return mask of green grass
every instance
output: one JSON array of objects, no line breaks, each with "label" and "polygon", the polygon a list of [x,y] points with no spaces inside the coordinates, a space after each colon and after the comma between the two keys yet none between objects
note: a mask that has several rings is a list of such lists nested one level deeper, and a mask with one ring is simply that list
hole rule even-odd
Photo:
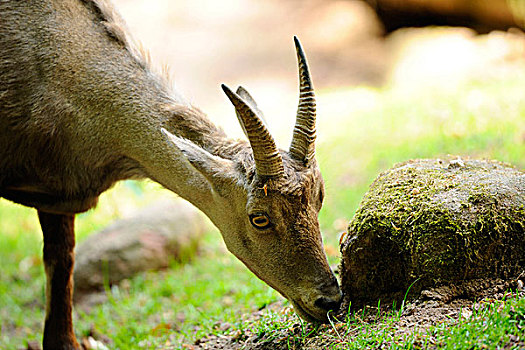
[{"label": "green grass", "polygon": [[[480,310],[475,310],[471,316],[464,318],[462,317],[455,327],[450,328],[440,325],[431,328],[429,333],[436,338],[436,344],[445,348],[452,349],[457,344],[462,344],[462,348],[493,348],[498,347],[503,348],[523,348],[525,331],[525,298],[512,298],[493,302],[483,305]],[[518,336],[521,341],[521,345],[517,344],[512,347],[512,344]]]},{"label": "green grass", "polygon": [[[108,291],[109,299],[107,303],[93,309],[88,313],[78,310],[75,315],[76,332],[79,337],[87,336],[93,326],[100,333],[111,336],[113,348],[130,349],[140,344],[140,348],[153,348],[166,342],[181,343],[186,339],[199,338],[210,332],[218,322],[235,322],[244,314],[277,300],[277,293],[256,278],[226,251],[218,232],[210,232],[205,238],[204,247],[190,264],[179,264],[175,262],[165,271],[143,273]],[[0,208],[5,234],[1,238],[0,257],[3,270],[0,280],[0,316],[1,322],[0,348],[17,348],[32,340],[41,341],[41,330],[44,318],[45,298],[45,279],[41,258],[42,240],[34,210],[13,205],[5,201],[0,201]],[[102,199],[99,217],[93,219],[92,227],[99,228],[119,215],[105,208],[106,204],[119,196],[109,193],[107,198]],[[126,194],[135,185],[124,184],[112,191]],[[92,215],[96,215],[97,210],[80,216],[77,228]],[[24,229],[17,227],[17,220],[22,222]],[[86,236],[81,230],[78,236],[82,238]],[[146,183],[145,188],[155,185]]]},{"label": "green grass", "polygon": [[[266,343],[278,348],[299,349],[303,347],[310,349],[424,349],[432,348],[449,349],[523,349],[523,337],[525,333],[525,299],[509,292],[509,295],[501,300],[491,300],[479,302],[470,308],[464,308],[464,315],[443,319],[430,326],[424,326],[400,322],[403,313],[403,309],[387,308],[353,311],[349,313],[343,321],[333,320],[329,325],[310,325],[288,314],[270,310],[260,319],[243,327],[243,339],[250,338],[261,345]],[[240,330],[232,329],[229,334],[238,334]]]},{"label": "green grass", "polygon": [[[173,265],[169,270],[158,273],[147,273],[134,278],[126,288],[118,287],[111,288],[109,302],[89,314],[80,313],[78,319],[82,324],[89,325],[94,324],[103,334],[112,334],[115,348],[129,349],[130,344],[139,344],[145,348],[155,348],[155,344],[170,343],[181,343],[186,339],[199,338],[209,333],[218,322],[235,322],[242,314],[252,311],[253,306],[261,307],[275,300],[275,293],[249,274],[242,270],[241,264],[225,253],[208,252],[205,259],[196,259],[192,264],[182,265]],[[208,259],[212,259],[214,263],[210,264]]]},{"label": "green grass", "polygon": [[[516,298],[505,302],[502,309],[497,305],[476,311],[470,319],[453,320],[452,325],[436,325],[428,330],[396,335],[396,314],[380,314],[381,322],[362,322],[362,315],[351,314],[345,322],[315,327],[300,322],[285,303],[285,312],[265,308],[262,319],[253,322],[248,320],[248,314],[282,298],[252,274],[225,249],[218,232],[212,230],[206,235],[203,248],[190,264],[174,264],[164,271],[143,273],[111,290],[109,301],[86,312],[78,310],[75,315],[77,337],[88,335],[91,328],[111,338],[111,349],[179,347],[209,334],[236,334],[242,340],[252,333],[262,339],[281,338],[292,348],[320,336],[333,340],[332,348],[422,348],[435,346],[456,349],[481,348],[484,344],[491,348],[504,344],[512,334],[520,334],[523,340],[525,300]],[[322,92],[318,100],[340,98],[348,103],[349,109],[324,110],[325,124],[320,123],[320,136],[317,154],[326,181],[327,196],[320,220],[331,262],[337,262],[339,235],[352,216],[368,186],[378,173],[397,162],[418,157],[437,157],[447,154],[492,158],[512,163],[521,169],[525,167],[525,100],[523,96],[523,72],[500,80],[469,83],[453,91],[421,91],[418,95],[404,96],[386,88],[378,90],[365,88]],[[42,238],[34,210],[0,200],[0,338],[0,349],[22,348],[28,340],[40,341],[44,312],[44,275],[41,260]],[[76,225],[78,241],[134,208],[144,205],[168,194],[153,183],[123,182],[101,197],[99,208],[78,217]],[[359,101],[365,95],[374,103],[354,107],[353,101]],[[434,343],[425,343],[428,333]]]}]

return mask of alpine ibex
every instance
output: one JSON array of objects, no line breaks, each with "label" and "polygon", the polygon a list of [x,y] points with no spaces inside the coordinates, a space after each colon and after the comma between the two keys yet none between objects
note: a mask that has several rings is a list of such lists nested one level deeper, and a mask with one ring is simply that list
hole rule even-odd
[{"label": "alpine ibex", "polygon": [[338,308],[341,297],[340,289],[325,256],[317,217],[324,198],[323,182],[314,154],[316,109],[313,88],[306,60],[299,41],[295,39],[300,75],[300,98],[293,138],[289,151],[279,150],[262,120],[262,115],[251,96],[241,86],[235,93],[223,85],[223,89],[235,108],[236,114],[249,142],[230,139],[198,109],[189,105],[182,97],[171,91],[165,77],[153,71],[146,55],[129,36],[121,19],[107,0],[2,0],[0,7],[0,196],[37,209],[44,240],[43,255],[47,280],[47,302],[43,344],[45,349],[79,349],[72,327],[72,270],[74,262],[74,215],[94,207],[100,194],[119,180],[133,178],[151,178],[191,202],[205,213],[219,229],[229,250],[260,278],[291,301],[298,315],[309,321],[327,321],[327,311]]}]

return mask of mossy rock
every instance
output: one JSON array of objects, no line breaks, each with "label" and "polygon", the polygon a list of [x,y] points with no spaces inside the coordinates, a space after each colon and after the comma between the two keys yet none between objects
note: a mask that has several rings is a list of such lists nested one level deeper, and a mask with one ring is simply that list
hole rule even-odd
[{"label": "mossy rock", "polygon": [[341,245],[342,261],[340,270],[346,306],[359,307],[369,303],[401,301],[410,287],[409,297],[418,296],[421,290],[448,284],[459,284],[472,279],[517,277],[525,268],[525,173],[509,165],[497,161],[451,158],[414,160],[399,164],[378,176],[363,199],[355,215],[349,224],[348,233]]}]

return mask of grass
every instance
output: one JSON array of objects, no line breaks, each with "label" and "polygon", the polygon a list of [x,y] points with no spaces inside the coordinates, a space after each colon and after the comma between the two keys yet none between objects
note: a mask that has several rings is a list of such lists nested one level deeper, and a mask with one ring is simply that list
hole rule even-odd
[{"label": "grass", "polygon": [[[397,332],[400,311],[375,312],[377,321],[364,321],[366,315],[352,311],[345,321],[316,327],[302,323],[291,311],[287,302],[252,274],[225,249],[218,232],[211,229],[199,254],[188,264],[174,264],[164,271],[143,273],[108,291],[109,301],[86,312],[76,310],[75,317],[77,337],[82,338],[94,330],[110,338],[112,349],[134,349],[180,348],[210,334],[228,334],[242,340],[252,337],[265,341],[272,339],[292,348],[324,339],[332,341],[327,347],[335,349],[382,348],[423,348],[432,347],[462,349],[504,346],[512,336],[524,337],[525,300],[517,297],[493,303],[474,311],[470,317],[403,333]],[[379,172],[388,168],[394,163],[412,158],[441,156],[447,154],[493,158],[514,164],[522,170],[525,166],[525,102],[523,98],[523,73],[517,72],[514,76],[488,81],[473,81],[452,91],[421,91],[416,95],[404,96],[391,89],[358,88],[341,91],[324,91],[319,96],[321,113],[326,116],[319,126],[320,136],[317,155],[327,184],[327,196],[320,220],[330,261],[337,262],[339,236],[352,216],[369,184]],[[41,261],[42,238],[34,210],[0,200],[0,267],[0,349],[14,349],[24,347],[27,341],[40,341],[45,301],[43,267]],[[168,193],[152,183],[123,182],[102,196],[98,209],[79,216],[76,224],[78,241],[117,218]],[[345,101],[333,109],[322,104],[323,99]],[[286,306],[277,310],[265,306],[280,300]],[[260,319],[252,320],[249,314],[262,308]],[[363,97],[372,103],[362,104]]]},{"label": "grass", "polygon": [[[349,312],[343,321],[332,320],[329,325],[309,325],[288,314],[271,311],[247,326],[244,331],[244,339],[248,338],[260,345],[268,344],[279,349],[346,349],[425,349],[429,348],[452,349],[518,349],[523,347],[523,337],[525,333],[525,299],[509,292],[502,300],[489,300],[476,303],[470,308],[465,307],[461,313],[453,318],[437,321],[433,325],[402,322],[403,310],[394,307],[355,311]],[[235,333],[236,329],[229,332]]]},{"label": "grass", "polygon": [[481,306],[470,315],[466,317],[462,317],[455,327],[449,328],[440,325],[430,328],[430,335],[436,338],[436,344],[442,345],[446,348],[453,348],[456,343],[463,344],[463,348],[484,348],[505,347],[510,348],[517,337],[520,337],[522,342],[515,345],[516,349],[523,346],[523,336],[525,333],[525,300],[522,298],[512,298],[491,302]]}]

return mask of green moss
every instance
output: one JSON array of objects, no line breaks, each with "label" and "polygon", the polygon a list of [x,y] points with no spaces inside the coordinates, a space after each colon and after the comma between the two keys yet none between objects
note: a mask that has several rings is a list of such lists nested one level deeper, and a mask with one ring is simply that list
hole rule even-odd
[{"label": "green moss", "polygon": [[402,295],[414,280],[419,279],[413,290],[415,294],[424,288],[473,278],[496,277],[509,277],[525,267],[525,174],[512,167],[496,161],[456,160],[451,157],[443,160],[431,159],[405,162],[379,175],[370,187],[348,228],[348,235],[341,248],[343,256],[342,269],[342,284],[347,297],[353,303]]}]

